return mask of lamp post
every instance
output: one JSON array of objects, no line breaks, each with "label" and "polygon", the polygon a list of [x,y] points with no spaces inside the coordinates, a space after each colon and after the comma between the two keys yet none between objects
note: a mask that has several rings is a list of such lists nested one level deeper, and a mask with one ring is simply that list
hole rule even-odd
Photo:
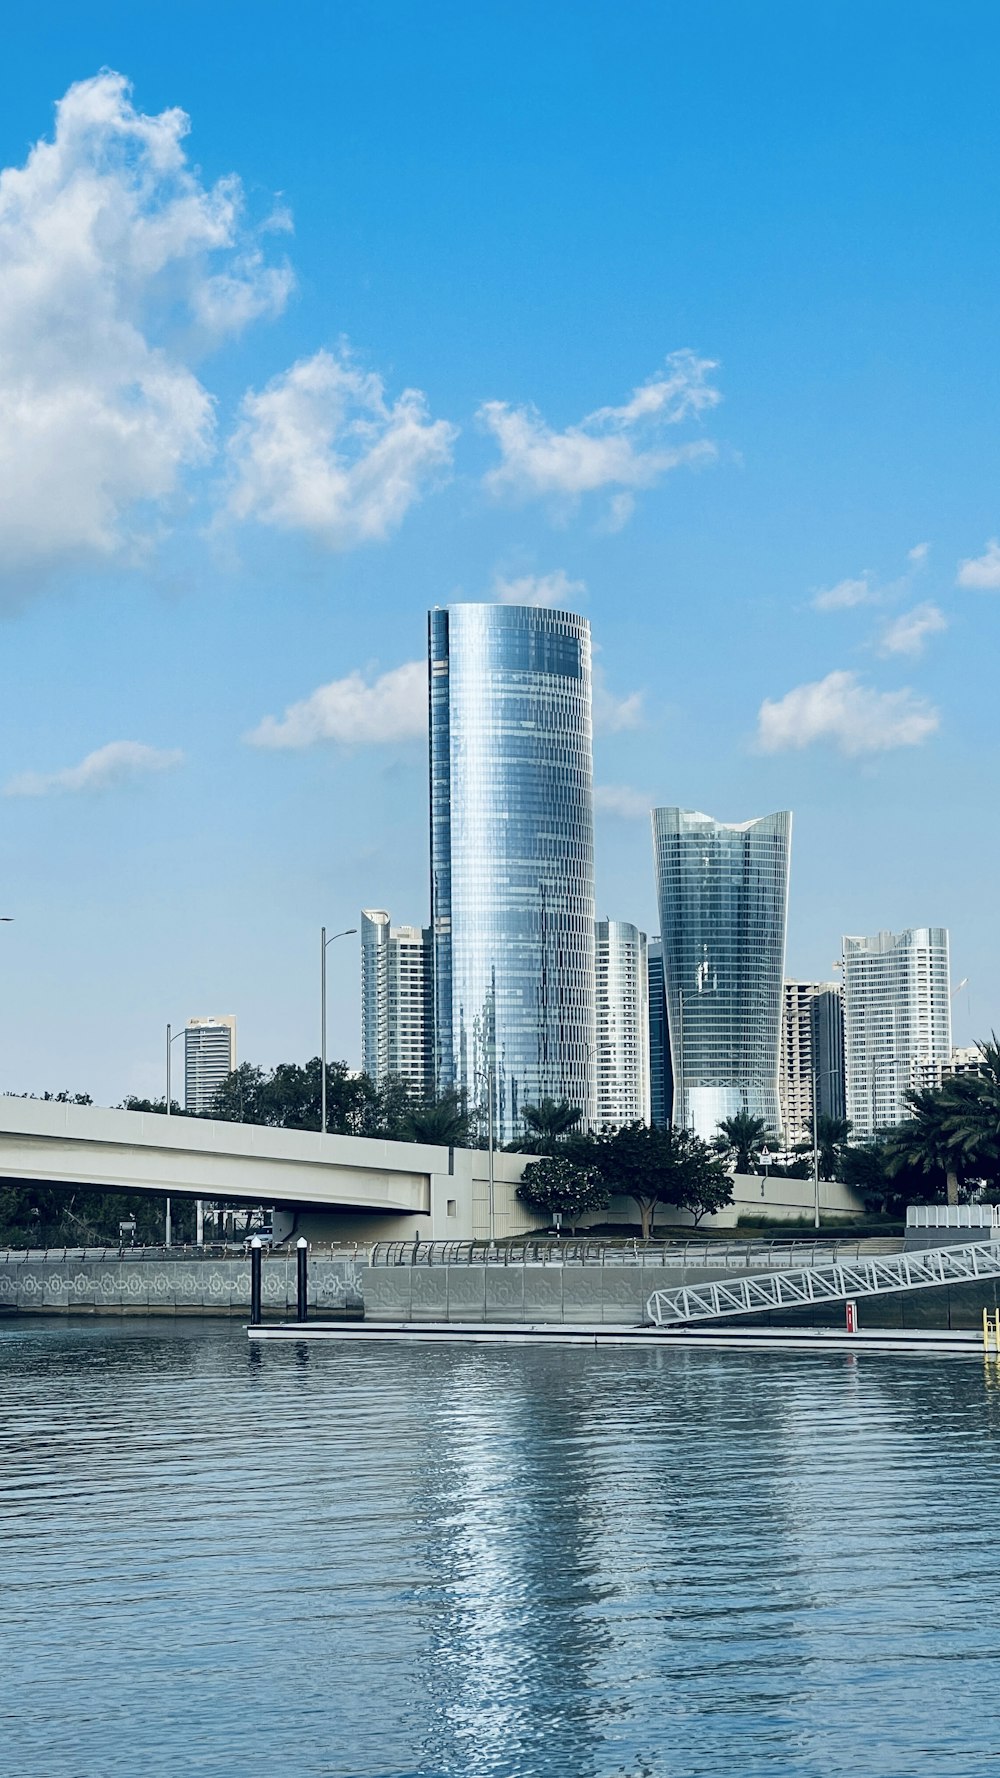
[{"label": "lamp post", "polygon": [[327,938],[325,925],[321,930],[321,1133],[325,1134],[327,1127],[327,1076],[326,1067],[327,1014],[326,1010],[327,996],[326,956],[329,946],[339,938],[356,934],[357,929],[346,929]]},{"label": "lamp post", "polygon": [[[172,1035],[172,1026],[168,1022],[166,1029],[166,1115],[171,1116],[171,1073],[172,1043],[183,1035],[183,1028]],[[165,1247],[170,1248],[172,1241],[171,1198],[167,1195],[165,1205]],[[203,1244],[203,1201],[199,1199],[196,1203],[196,1216],[197,1244]]]}]

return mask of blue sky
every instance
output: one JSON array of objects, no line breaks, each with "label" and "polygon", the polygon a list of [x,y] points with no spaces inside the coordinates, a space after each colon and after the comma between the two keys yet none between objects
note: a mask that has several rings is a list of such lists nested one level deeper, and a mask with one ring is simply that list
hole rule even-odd
[{"label": "blue sky", "polygon": [[[959,1041],[1000,1020],[994,688],[1000,589],[1000,510],[997,13],[991,5],[481,4],[181,4],[53,4],[9,28],[0,80],[0,901],[0,1087],[88,1090],[103,1102],[162,1087],[162,1028],[195,1013],[237,1013],[242,1057],[269,1063],[318,1048],[318,929],[353,925],[363,904],[426,919],[426,792],[418,677],[428,605],[458,597],[551,597],[592,619],[599,673],[599,912],[655,926],[648,806],[674,802],[728,819],[795,810],[788,971],[828,975],[843,933],[934,922],[951,927]],[[331,952],[331,1051],[358,1061],[357,956],[349,940]]]}]

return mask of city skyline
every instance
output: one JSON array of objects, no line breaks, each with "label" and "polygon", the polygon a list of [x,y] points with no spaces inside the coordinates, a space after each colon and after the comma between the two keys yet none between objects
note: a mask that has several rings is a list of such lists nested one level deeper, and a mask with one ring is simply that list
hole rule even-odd
[{"label": "city skyline", "polygon": [[[0,244],[11,275],[0,290],[0,345],[6,474],[0,510],[0,790],[5,926],[0,951],[0,1081],[14,1090],[89,1090],[99,1101],[162,1092],[161,1029],[191,1006],[238,1006],[242,1052],[266,1064],[318,1049],[314,934],[375,903],[414,919],[425,846],[420,662],[426,609],[462,599],[548,604],[587,616],[595,635],[597,911],[657,931],[645,824],[650,806],[796,811],[797,838],[786,969],[799,980],[827,979],[840,935],[937,920],[953,933],[959,1044],[997,1023],[1000,965],[985,893],[1000,856],[988,821],[995,756],[990,667],[1000,615],[1000,471],[992,397],[993,299],[1000,255],[981,178],[996,127],[984,56],[953,45],[961,76],[919,18],[891,45],[879,21],[784,20],[774,42],[734,8],[724,34],[692,11],[645,19],[641,57],[628,21],[557,6],[533,21],[528,62],[520,17],[400,18],[388,35],[362,13],[311,11],[309,35],[276,40],[265,66],[231,5],[148,16],[110,1],[97,23],[56,0],[42,31],[20,25],[8,47],[0,160]],[[359,1060],[355,956],[330,952],[330,1052]],[[947,806],[963,846],[927,848],[927,809]],[[608,80],[631,93],[629,130],[604,100]]]}]

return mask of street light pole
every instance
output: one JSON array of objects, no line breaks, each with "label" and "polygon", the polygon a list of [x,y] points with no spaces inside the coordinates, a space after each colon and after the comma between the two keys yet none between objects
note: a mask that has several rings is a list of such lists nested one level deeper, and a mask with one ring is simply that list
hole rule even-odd
[{"label": "street light pole", "polygon": [[[183,1029],[172,1035],[172,1025],[168,1023],[166,1029],[166,1115],[171,1116],[171,1073],[172,1045],[183,1033]],[[171,1197],[168,1194],[165,1203],[165,1247],[170,1248],[172,1241]],[[203,1243],[203,1205],[200,1198],[197,1202],[197,1213],[198,1245]]]},{"label": "street light pole", "polygon": [[325,1135],[327,1127],[327,1069],[326,1056],[327,1034],[327,993],[326,956],[329,946],[339,938],[356,934],[357,929],[346,929],[327,938],[325,925],[321,930],[321,1133]]}]

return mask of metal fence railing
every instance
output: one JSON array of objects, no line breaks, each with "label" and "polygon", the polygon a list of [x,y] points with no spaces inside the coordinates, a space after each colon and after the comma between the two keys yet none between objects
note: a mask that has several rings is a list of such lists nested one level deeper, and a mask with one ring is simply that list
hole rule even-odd
[{"label": "metal fence railing", "polygon": [[[92,1260],[114,1260],[157,1261],[182,1259],[186,1261],[214,1261],[246,1258],[246,1246],[242,1240],[234,1243],[173,1244],[169,1247],[162,1245],[111,1245],[88,1247],[40,1248],[0,1248],[0,1265],[23,1262],[58,1263]],[[367,1259],[370,1243],[310,1243],[310,1256],[315,1259]],[[282,1258],[295,1257],[295,1237],[264,1251],[270,1253]]]},{"label": "metal fence railing", "polygon": [[395,1241],[374,1243],[368,1262],[374,1266],[463,1266],[474,1265],[519,1266],[529,1265],[589,1266],[639,1265],[644,1267],[693,1266],[742,1270],[768,1270],[807,1266],[820,1262],[858,1257],[867,1245],[864,1241],[843,1241],[838,1239],[724,1242],[714,1238],[700,1241],[611,1241],[569,1237],[556,1240],[520,1239],[500,1243],[484,1241]]}]

